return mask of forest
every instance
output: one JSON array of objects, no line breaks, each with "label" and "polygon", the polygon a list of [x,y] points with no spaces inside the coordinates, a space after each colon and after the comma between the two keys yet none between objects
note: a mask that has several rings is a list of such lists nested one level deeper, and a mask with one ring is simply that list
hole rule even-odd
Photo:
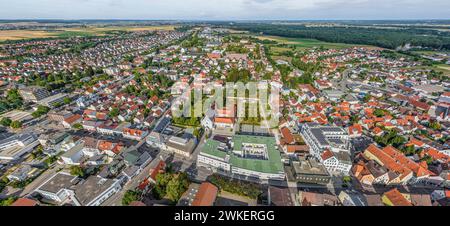
[{"label": "forest", "polygon": [[390,29],[378,28],[344,27],[309,27],[302,25],[284,25],[265,23],[235,23],[231,25],[221,25],[236,30],[243,30],[261,34],[294,38],[308,38],[328,42],[354,44],[371,45],[385,48],[394,49],[409,44],[415,47],[420,47],[428,49],[445,50],[450,50],[450,32],[425,29],[413,28]]}]

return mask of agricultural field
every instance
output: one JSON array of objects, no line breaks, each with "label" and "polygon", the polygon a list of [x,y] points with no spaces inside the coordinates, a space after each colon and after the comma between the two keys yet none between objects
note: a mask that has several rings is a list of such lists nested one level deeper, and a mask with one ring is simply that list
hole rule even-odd
[{"label": "agricultural field", "polygon": [[166,30],[173,30],[178,26],[170,25],[165,25],[161,26],[135,26],[137,27],[131,26],[122,26],[100,27],[94,27],[96,26],[81,28],[68,28],[63,30],[63,31],[68,32],[76,32],[93,34],[97,35],[101,35],[107,33],[105,32],[118,31],[128,31],[132,32],[137,31],[145,31]]},{"label": "agricultural field", "polygon": [[55,37],[64,38],[78,36],[100,36],[105,35],[109,32],[116,31],[126,31],[130,32],[139,31],[144,31],[167,30],[173,30],[177,27],[173,25],[165,25],[161,26],[141,26],[137,27],[127,26],[96,27],[95,26],[89,27],[71,28],[56,30],[49,31],[39,30],[4,30],[0,31],[0,42],[10,40],[10,41],[27,39],[50,38],[57,38]]},{"label": "agricultural field", "polygon": [[438,72],[442,72],[444,75],[449,76],[450,76],[450,65],[444,64],[437,64],[439,65],[427,66],[423,66],[413,67],[413,69],[418,69],[433,70]]},{"label": "agricultural field", "polygon": [[295,38],[287,38],[275,36],[254,36],[257,38],[261,40],[266,40],[275,41],[281,44],[292,46],[299,49],[305,49],[322,47],[328,49],[337,49],[348,48],[356,46],[360,46],[369,47],[371,46],[357,45],[351,44],[337,43],[333,43],[325,42],[313,39]]},{"label": "agricultural field", "polygon": [[442,71],[445,75],[450,76],[450,65],[444,64],[439,64],[441,65],[436,65],[437,71]]},{"label": "agricultural field", "polygon": [[0,33],[0,43],[1,41],[12,40],[33,39],[38,38],[46,38],[55,37],[55,34],[45,31],[23,30],[1,30]]}]

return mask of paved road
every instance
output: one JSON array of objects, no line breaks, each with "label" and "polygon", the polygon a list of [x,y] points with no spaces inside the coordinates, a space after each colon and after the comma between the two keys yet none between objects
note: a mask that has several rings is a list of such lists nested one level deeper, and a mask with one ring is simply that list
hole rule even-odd
[{"label": "paved road", "polygon": [[21,192],[20,197],[27,196],[25,195],[30,195],[35,189],[45,181],[55,174],[57,172],[63,169],[65,167],[54,163],[53,164],[49,169],[44,172],[32,182],[24,188],[25,189]]},{"label": "paved road", "polygon": [[150,171],[152,169],[156,167],[160,160],[164,160],[167,159],[168,155],[164,152],[160,151],[156,157],[136,176],[126,183],[123,187],[121,191],[115,194],[109,198],[103,203],[102,202],[102,206],[122,206],[121,202],[124,195],[127,190],[132,190],[136,188],[140,183],[149,177]]}]

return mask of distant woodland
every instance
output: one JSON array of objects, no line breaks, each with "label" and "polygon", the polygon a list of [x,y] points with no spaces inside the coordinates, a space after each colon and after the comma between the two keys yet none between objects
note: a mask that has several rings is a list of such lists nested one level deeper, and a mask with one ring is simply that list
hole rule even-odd
[{"label": "distant woodland", "polygon": [[450,50],[450,32],[418,28],[401,28],[397,29],[377,28],[345,27],[309,27],[302,25],[284,25],[264,23],[237,23],[231,25],[227,23],[226,27],[238,30],[246,30],[255,33],[262,33],[265,35],[272,35],[293,38],[309,38],[327,42],[370,45],[386,48],[393,49],[409,44],[415,47],[419,46],[426,49]]}]

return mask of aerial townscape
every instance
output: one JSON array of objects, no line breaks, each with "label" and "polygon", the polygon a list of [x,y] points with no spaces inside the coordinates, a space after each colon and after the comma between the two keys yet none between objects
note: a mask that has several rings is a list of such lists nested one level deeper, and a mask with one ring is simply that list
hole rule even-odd
[{"label": "aerial townscape", "polygon": [[[5,206],[450,206],[450,21],[317,21],[210,22],[156,21],[0,21],[0,205]],[[239,88],[239,84],[255,84],[258,88],[274,90],[268,97],[267,104],[252,96],[251,91]],[[206,106],[211,103],[206,110],[194,115],[195,105]],[[199,98],[195,99],[196,91],[201,91]]]}]

